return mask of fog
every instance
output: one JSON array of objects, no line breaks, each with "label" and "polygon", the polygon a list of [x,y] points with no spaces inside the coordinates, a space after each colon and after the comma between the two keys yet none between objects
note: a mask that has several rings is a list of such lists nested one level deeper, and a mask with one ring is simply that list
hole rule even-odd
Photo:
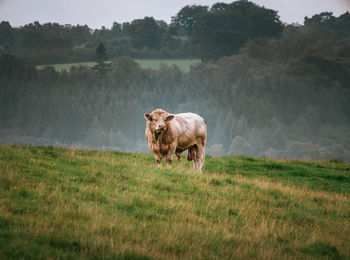
[{"label": "fog", "polygon": [[[271,158],[314,159],[328,160],[334,158],[350,161],[350,33],[349,12],[337,17],[328,12],[305,19],[305,25],[283,25],[279,20],[276,12],[259,7],[250,2],[242,1],[226,5],[220,4],[213,10],[197,8],[201,14],[195,27],[186,27],[180,20],[178,29],[149,17],[126,24],[114,24],[112,29],[92,30],[86,26],[67,26],[35,23],[19,28],[13,28],[6,21],[0,24],[0,144],[51,145],[68,146],[86,149],[103,149],[143,153],[149,152],[144,134],[145,128],[144,113],[150,113],[158,107],[172,113],[193,112],[202,116],[208,124],[207,154],[214,156],[240,155]],[[132,58],[124,56],[151,58],[199,58],[203,60],[186,72],[178,67],[161,64],[157,70],[143,69]],[[39,69],[32,64],[49,64],[80,61],[90,61],[96,59],[99,65],[92,68],[81,66],[59,72],[49,66]],[[106,50],[112,59],[106,64]],[[241,10],[250,10],[244,16]]]},{"label": "fog", "polygon": [[322,159],[338,158],[350,161],[350,112],[349,107],[350,96],[348,86],[344,88],[340,82],[328,79],[322,75],[298,72],[290,78],[290,73],[296,73],[302,64],[282,65],[276,70],[276,61],[271,61],[271,66],[261,66],[257,60],[249,57],[249,51],[256,50],[256,46],[250,46],[238,56],[223,59],[216,63],[199,64],[193,67],[189,73],[183,72],[177,67],[160,66],[159,70],[143,70],[130,60],[121,59],[118,68],[106,75],[102,75],[87,68],[76,68],[68,72],[58,73],[51,67],[39,71],[32,69],[19,67],[14,69],[10,78],[2,75],[1,94],[1,117],[0,142],[4,144],[53,145],[134,152],[149,152],[144,135],[145,123],[144,114],[158,108],[164,109],[170,113],[193,112],[200,114],[207,121],[208,127],[207,154],[214,156],[241,155],[272,158]]}]

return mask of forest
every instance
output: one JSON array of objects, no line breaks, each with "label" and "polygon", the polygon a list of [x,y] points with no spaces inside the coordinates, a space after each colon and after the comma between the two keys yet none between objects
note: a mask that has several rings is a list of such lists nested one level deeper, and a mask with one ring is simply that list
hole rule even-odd
[{"label": "forest", "polygon": [[62,25],[55,23],[41,24],[37,21],[18,28],[12,27],[10,23],[6,21],[0,22],[0,45],[3,50],[14,55],[29,64],[43,64],[66,63],[86,61],[90,61],[98,44],[103,42],[108,50],[109,58],[124,56],[135,58],[187,58],[200,57],[204,60],[217,59],[222,56],[229,56],[238,52],[239,48],[249,39],[260,37],[271,37],[279,35],[282,30],[282,25],[278,18],[277,12],[258,6],[251,2],[245,1],[238,1],[230,4],[218,3],[209,8],[208,6],[185,6],[173,17],[170,24],[156,20],[152,17],[146,17],[128,22],[121,23],[114,22],[111,28],[92,29],[85,25]]},{"label": "forest", "polygon": [[[92,30],[85,26],[71,26],[33,23],[19,28],[12,28],[8,21],[0,24],[0,43],[1,47],[0,68],[0,143],[12,143],[38,145],[62,145],[136,152],[148,152],[147,143],[144,136],[145,121],[143,114],[160,107],[171,113],[196,112],[206,119],[208,126],[207,154],[215,156],[240,155],[275,158],[320,159],[338,159],[350,161],[350,13],[345,13],[336,18],[330,11],[305,18],[303,25],[281,23],[276,11],[264,8],[247,1],[238,1],[230,4],[217,3],[210,8],[203,6],[186,6],[175,15],[170,25],[148,17],[125,24],[114,24],[111,29]],[[73,67],[69,71],[57,72],[51,65],[39,70],[32,64],[49,64],[64,62],[92,60],[97,46],[101,41],[105,44],[108,57],[114,58],[107,71],[89,69],[85,67]],[[202,62],[191,67],[190,72],[185,72],[174,66],[161,65],[158,70],[143,69],[134,61],[136,57],[157,57],[200,58]],[[155,29],[153,33],[147,33],[149,28]]]}]

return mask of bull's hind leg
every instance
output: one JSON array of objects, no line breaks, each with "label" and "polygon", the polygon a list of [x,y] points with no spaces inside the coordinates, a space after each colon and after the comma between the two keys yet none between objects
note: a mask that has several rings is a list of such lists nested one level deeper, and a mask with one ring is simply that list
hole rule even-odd
[{"label": "bull's hind leg", "polygon": [[202,170],[201,170],[204,163],[205,153],[205,148],[204,144],[198,144],[194,147],[196,147],[195,151],[194,164],[194,169],[200,172],[202,172]]},{"label": "bull's hind leg", "polygon": [[195,147],[193,146],[189,148],[187,152],[187,159],[188,161],[192,161],[194,159]]},{"label": "bull's hind leg", "polygon": [[189,149],[191,149],[191,151],[189,150],[190,151],[191,159],[192,161],[193,159],[193,169],[196,171],[200,170],[198,168],[197,152],[197,146],[195,145]]}]

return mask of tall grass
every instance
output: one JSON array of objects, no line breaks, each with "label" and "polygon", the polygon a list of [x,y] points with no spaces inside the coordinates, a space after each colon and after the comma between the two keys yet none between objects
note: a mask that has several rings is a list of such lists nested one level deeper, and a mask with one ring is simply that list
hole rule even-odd
[{"label": "tall grass", "polygon": [[207,158],[203,174],[191,171],[192,165],[183,159],[179,162],[174,162],[172,169],[157,169],[151,155],[46,147],[0,146],[0,258],[74,258],[91,259],[100,258],[145,259],[206,258],[213,259],[238,259],[257,258],[277,259],[304,258],[346,259],[350,257],[350,205],[349,201],[350,185],[349,164],[343,162],[299,161],[289,161],[257,159],[247,157]]}]

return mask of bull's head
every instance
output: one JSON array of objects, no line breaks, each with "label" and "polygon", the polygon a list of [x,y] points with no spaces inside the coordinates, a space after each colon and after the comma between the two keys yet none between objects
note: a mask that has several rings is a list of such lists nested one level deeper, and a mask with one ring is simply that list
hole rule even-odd
[{"label": "bull's head", "polygon": [[168,127],[168,122],[174,119],[174,115],[170,114],[165,111],[160,109],[156,109],[150,114],[147,113],[145,114],[144,115],[146,119],[147,120],[148,120],[151,131],[157,133],[155,134],[160,134],[166,131]]}]

